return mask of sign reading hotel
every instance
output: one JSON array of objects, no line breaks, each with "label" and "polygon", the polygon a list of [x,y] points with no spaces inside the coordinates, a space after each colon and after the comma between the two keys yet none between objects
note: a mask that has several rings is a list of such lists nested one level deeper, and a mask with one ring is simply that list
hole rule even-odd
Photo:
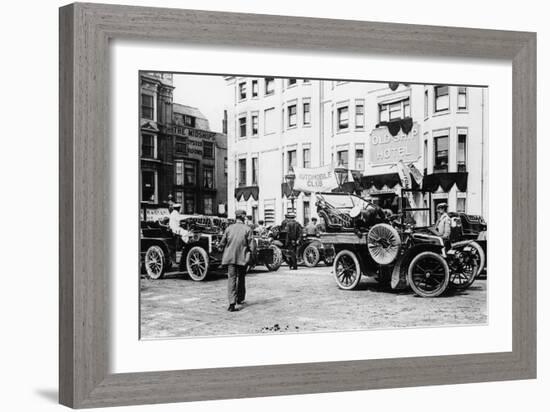
[{"label": "sign reading hotel", "polygon": [[392,136],[387,127],[383,126],[373,130],[369,138],[370,156],[370,162],[372,165],[389,164],[395,164],[399,161],[408,162],[416,161],[419,157],[419,149],[420,127],[417,123],[414,123],[412,128],[408,134],[404,133],[401,129],[395,136]]},{"label": "sign reading hotel", "polygon": [[330,191],[338,186],[334,172],[331,164],[316,168],[293,168],[296,176],[293,190],[307,192],[319,192]]}]

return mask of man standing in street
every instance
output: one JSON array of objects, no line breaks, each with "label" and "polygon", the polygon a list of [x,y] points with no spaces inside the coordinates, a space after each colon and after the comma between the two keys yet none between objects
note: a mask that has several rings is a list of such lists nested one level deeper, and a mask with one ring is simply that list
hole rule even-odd
[{"label": "man standing in street", "polygon": [[291,270],[297,270],[297,256],[296,256],[298,244],[302,234],[302,228],[300,224],[295,220],[295,215],[290,213],[284,216],[287,220],[286,227],[287,234],[286,239],[286,244],[285,246],[288,251],[289,255],[289,265]]},{"label": "man standing in street", "polygon": [[226,228],[219,245],[220,249],[223,248],[222,265],[227,265],[228,269],[228,297],[229,305],[227,310],[231,312],[237,311],[236,304],[244,304],[246,291],[245,284],[246,266],[249,262],[252,251],[253,253],[254,243],[251,228],[245,224],[246,212],[242,210],[236,210],[236,222]]}]

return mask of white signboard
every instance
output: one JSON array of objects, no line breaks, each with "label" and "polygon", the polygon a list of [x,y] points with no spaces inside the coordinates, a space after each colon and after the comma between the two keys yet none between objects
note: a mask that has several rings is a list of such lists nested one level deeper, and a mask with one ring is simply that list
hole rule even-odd
[{"label": "white signboard", "polygon": [[317,168],[294,168],[296,177],[293,190],[307,192],[321,192],[330,191],[338,186],[334,172],[334,171],[331,165],[327,165]]},{"label": "white signboard", "polygon": [[370,156],[370,162],[372,165],[387,164],[394,164],[401,160],[408,163],[418,160],[420,152],[419,148],[420,126],[415,122],[412,128],[407,135],[401,130],[393,137],[387,127],[383,126],[373,130],[369,138]]},{"label": "white signboard", "polygon": [[[397,168],[400,179],[402,184],[402,188],[406,189],[410,189],[412,185],[410,174],[411,174],[409,167],[405,165],[403,161],[397,161]],[[412,193],[408,191],[405,191],[405,194],[412,209],[417,207]]]}]

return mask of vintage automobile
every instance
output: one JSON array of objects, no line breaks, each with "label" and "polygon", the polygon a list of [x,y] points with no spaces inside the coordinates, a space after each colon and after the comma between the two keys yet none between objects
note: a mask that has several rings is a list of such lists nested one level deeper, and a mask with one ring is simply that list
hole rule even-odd
[{"label": "vintage automobile", "polygon": [[[160,205],[143,204],[142,208],[140,254],[143,271],[150,279],[161,279],[169,271],[185,272],[193,281],[203,281],[212,270],[220,267],[222,254],[218,247],[224,230],[231,221],[227,219],[213,216],[195,215],[180,215],[180,225],[190,231],[191,235],[187,243],[183,243],[179,237],[174,235],[168,227],[168,207]],[[255,251],[258,261],[267,262],[273,254],[272,249],[260,245]]]},{"label": "vintage automobile", "polygon": [[463,212],[448,212],[452,220],[451,240],[454,245],[462,244],[460,242],[469,242],[475,249],[476,257],[478,264],[478,276],[484,271],[486,271],[487,261],[487,224],[482,216],[467,214]]},{"label": "vintage automobile", "polygon": [[424,297],[438,297],[451,286],[460,290],[471,285],[477,273],[477,265],[469,245],[447,248],[441,238],[431,233],[426,228],[415,228],[412,224],[406,223],[405,215],[400,219],[389,220],[383,210],[371,202],[358,196],[345,193],[318,193],[316,202],[318,215],[325,221],[326,232],[321,235],[323,243],[332,245],[336,254],[333,265],[333,271],[338,288],[349,290],[357,287],[362,275],[369,276],[394,289],[402,289],[408,286],[418,295]]},{"label": "vintage automobile", "polygon": [[252,253],[252,258],[248,268],[250,270],[257,266],[263,265],[270,271],[277,271],[280,267],[283,261],[282,253],[280,248],[272,242],[272,241],[266,234],[260,235],[255,234],[254,237],[255,247]]},{"label": "vintage automobile", "polygon": [[[302,236],[298,245],[297,252],[297,260],[298,264],[303,264],[309,267],[315,267],[322,260],[328,266],[332,265],[334,257],[334,250],[330,247],[325,247],[319,236]],[[288,253],[285,248],[286,238],[286,231],[282,230],[280,225],[270,228],[271,238],[273,239],[273,243],[282,251],[282,259],[288,264]]]}]

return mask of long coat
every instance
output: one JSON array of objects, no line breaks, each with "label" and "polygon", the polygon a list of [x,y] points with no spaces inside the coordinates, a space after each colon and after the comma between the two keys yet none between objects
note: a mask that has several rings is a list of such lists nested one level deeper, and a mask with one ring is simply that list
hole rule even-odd
[{"label": "long coat", "polygon": [[220,247],[224,248],[222,259],[222,265],[234,264],[243,266],[247,264],[246,257],[246,252],[248,251],[252,252],[254,249],[254,242],[251,228],[240,221],[238,221],[226,228],[224,233],[220,242]]}]

